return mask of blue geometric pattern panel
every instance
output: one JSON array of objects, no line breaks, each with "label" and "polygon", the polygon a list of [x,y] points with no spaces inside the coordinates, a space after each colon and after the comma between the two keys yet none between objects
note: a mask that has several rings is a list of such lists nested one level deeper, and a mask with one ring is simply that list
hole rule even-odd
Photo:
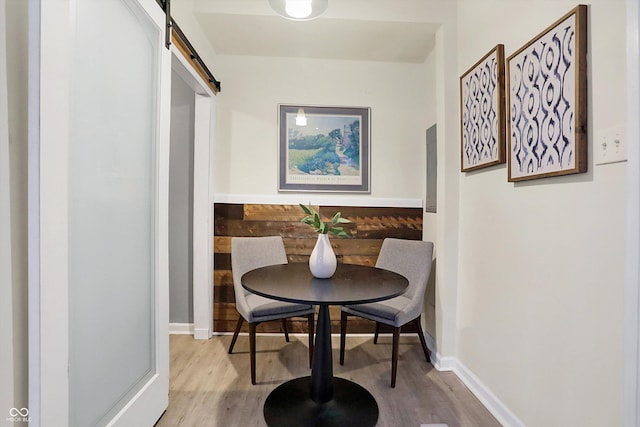
[{"label": "blue geometric pattern panel", "polygon": [[509,99],[508,112],[509,116],[510,148],[509,170],[511,179],[552,173],[575,168],[576,156],[575,144],[576,90],[576,34],[575,15],[572,15],[538,38],[524,49],[509,59]]},{"label": "blue geometric pattern panel", "polygon": [[462,171],[474,169],[483,165],[500,163],[501,149],[500,127],[502,123],[500,116],[500,103],[501,97],[499,93],[501,80],[498,73],[499,61],[504,59],[499,58],[498,50],[494,49],[460,78],[461,103]]}]

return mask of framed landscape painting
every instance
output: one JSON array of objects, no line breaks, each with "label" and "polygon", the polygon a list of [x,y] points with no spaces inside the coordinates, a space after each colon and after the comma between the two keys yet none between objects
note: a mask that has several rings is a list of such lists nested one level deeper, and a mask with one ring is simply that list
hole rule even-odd
[{"label": "framed landscape painting", "polygon": [[554,176],[587,172],[587,6],[579,5],[554,23],[507,59],[507,77],[508,81],[507,102],[509,113],[508,128],[509,142],[508,181],[512,182]]},{"label": "framed landscape painting", "polygon": [[279,140],[279,191],[318,192],[343,192],[370,193],[370,107],[335,107],[280,104],[278,118]]},{"label": "framed landscape painting", "polygon": [[505,72],[504,51],[504,46],[499,44],[486,54],[464,74],[460,78],[461,153],[461,172],[467,172],[505,162],[505,114],[504,110],[505,90],[504,76]]}]

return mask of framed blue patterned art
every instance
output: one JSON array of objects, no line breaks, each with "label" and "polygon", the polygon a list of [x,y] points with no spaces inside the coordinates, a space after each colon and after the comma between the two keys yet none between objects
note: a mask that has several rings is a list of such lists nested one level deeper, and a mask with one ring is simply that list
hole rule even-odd
[{"label": "framed blue patterned art", "polygon": [[510,182],[587,172],[587,6],[579,5],[557,21],[517,51],[507,58],[507,90],[509,155],[508,162],[508,178]]},{"label": "framed blue patterned art", "polygon": [[504,46],[499,44],[486,54],[464,74],[460,78],[461,155],[461,171],[466,172],[505,162],[505,115],[504,111],[505,95],[504,77],[505,73]]}]

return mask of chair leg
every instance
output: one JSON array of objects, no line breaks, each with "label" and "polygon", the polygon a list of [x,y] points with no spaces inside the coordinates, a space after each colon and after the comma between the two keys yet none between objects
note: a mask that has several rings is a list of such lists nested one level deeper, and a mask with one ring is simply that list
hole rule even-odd
[{"label": "chair leg", "polygon": [[380,323],[378,322],[377,321],[375,327],[374,340],[374,344],[377,344],[378,340],[379,333],[380,329]]},{"label": "chair leg", "polygon": [[423,331],[421,325],[421,316],[417,316],[419,317],[413,320],[415,321],[413,321],[417,328],[419,337],[425,357],[426,357],[427,363],[431,363],[430,358],[430,352],[428,348],[427,347]]},{"label": "chair leg", "polygon": [[282,320],[282,324],[285,337],[286,342],[290,342],[289,339],[287,323],[286,318],[283,318]]},{"label": "chair leg", "polygon": [[314,348],[314,313],[307,314],[308,326],[309,351],[309,365],[310,369],[312,367]]},{"label": "chair leg", "polygon": [[256,340],[256,329],[257,323],[249,323],[249,332],[250,354],[250,363],[251,381],[252,385],[256,385],[256,343],[255,338]]},{"label": "chair leg", "polygon": [[232,354],[233,349],[237,339],[239,333],[243,322],[244,320],[242,316],[240,315],[232,338],[228,352],[230,354]]},{"label": "chair leg", "polygon": [[344,365],[345,346],[348,314],[343,311],[341,311],[340,334],[340,365]]},{"label": "chair leg", "polygon": [[393,331],[392,356],[392,369],[391,376],[392,374],[391,383],[391,388],[395,388],[396,381],[397,367],[399,348],[399,339],[401,327],[394,327]]}]

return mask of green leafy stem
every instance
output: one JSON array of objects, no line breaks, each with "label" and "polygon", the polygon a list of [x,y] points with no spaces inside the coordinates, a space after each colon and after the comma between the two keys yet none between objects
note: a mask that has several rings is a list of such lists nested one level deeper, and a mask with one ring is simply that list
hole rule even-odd
[{"label": "green leafy stem", "polygon": [[306,206],[300,203],[300,206],[306,214],[300,221],[314,228],[316,232],[323,234],[330,233],[339,237],[350,237],[339,224],[350,223],[349,220],[341,217],[341,212],[337,212],[333,217],[330,223],[326,223],[322,221],[318,212],[310,206]]}]

